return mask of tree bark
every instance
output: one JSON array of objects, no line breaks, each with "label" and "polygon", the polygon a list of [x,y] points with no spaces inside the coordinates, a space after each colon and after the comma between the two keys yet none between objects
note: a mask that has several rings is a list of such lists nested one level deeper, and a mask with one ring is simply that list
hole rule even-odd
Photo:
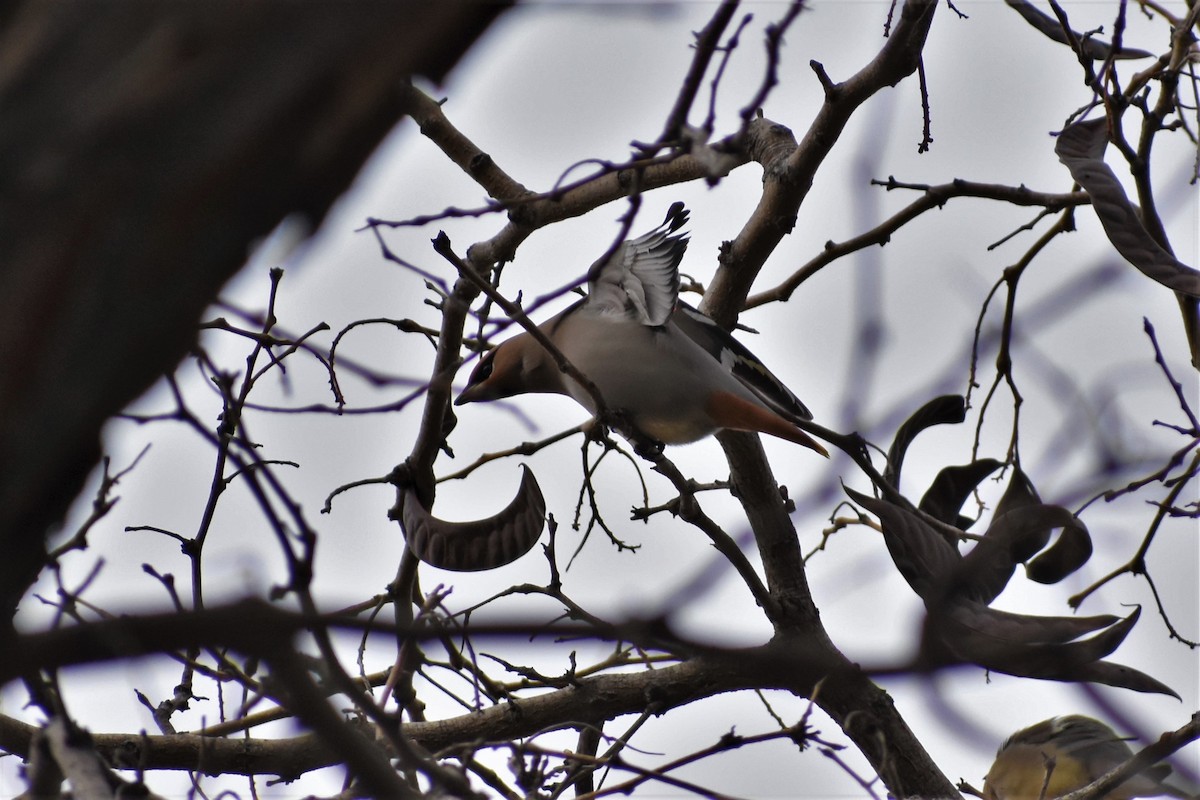
[{"label": "tree bark", "polygon": [[9,6],[0,16],[0,187],[0,552],[0,617],[7,622],[45,561],[45,535],[65,512],[99,457],[99,428],[179,361],[195,339],[197,318],[244,261],[250,248],[290,214],[299,214],[313,230],[402,114],[401,85],[414,72],[440,80],[505,5],[467,2],[343,2],[70,3],[30,0]]}]

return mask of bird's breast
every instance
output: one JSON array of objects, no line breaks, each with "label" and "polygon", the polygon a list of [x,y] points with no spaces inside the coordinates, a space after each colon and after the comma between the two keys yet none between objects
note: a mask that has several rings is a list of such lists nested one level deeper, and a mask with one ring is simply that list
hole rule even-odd
[{"label": "bird's breast", "polygon": [[[563,354],[595,384],[609,410],[623,412],[642,433],[668,444],[686,443],[702,438],[717,429],[705,407],[714,383],[728,381],[716,362],[672,325],[653,327],[613,318],[581,314],[564,321],[560,343]],[[571,395],[595,414],[596,408],[589,393],[573,381],[568,381]]]}]

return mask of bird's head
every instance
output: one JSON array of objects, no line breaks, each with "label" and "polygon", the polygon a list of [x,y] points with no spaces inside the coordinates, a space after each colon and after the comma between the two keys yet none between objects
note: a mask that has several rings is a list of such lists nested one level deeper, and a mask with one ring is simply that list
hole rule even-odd
[{"label": "bird's head", "polygon": [[456,405],[502,399],[518,394],[533,392],[562,392],[558,370],[554,368],[544,350],[528,334],[524,333],[506,341],[484,354],[470,375],[467,386],[455,401]]}]

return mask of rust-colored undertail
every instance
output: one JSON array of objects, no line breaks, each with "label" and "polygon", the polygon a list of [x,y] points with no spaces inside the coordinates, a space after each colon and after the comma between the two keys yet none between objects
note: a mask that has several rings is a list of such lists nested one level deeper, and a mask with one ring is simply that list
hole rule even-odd
[{"label": "rust-colored undertail", "polygon": [[828,450],[789,420],[766,408],[727,392],[714,392],[707,405],[707,412],[720,427],[736,430],[766,433],[809,448],[828,458]]}]

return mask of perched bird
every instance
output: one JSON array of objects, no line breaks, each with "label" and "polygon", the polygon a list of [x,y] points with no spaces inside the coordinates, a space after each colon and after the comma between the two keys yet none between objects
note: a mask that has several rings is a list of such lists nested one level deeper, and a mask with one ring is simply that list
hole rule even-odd
[{"label": "perched bird", "polygon": [[[597,387],[607,409],[625,416],[641,433],[663,444],[690,443],[722,429],[768,433],[828,455],[824,448],[796,425],[794,421],[811,419],[811,413],[755,356],[706,316],[678,300],[678,267],[688,244],[687,233],[677,233],[689,216],[682,203],[675,203],[660,226],[642,236],[622,243],[609,258],[596,262],[589,271],[589,295],[538,327],[571,363]],[[524,393],[556,393],[569,395],[595,415],[598,409],[590,392],[559,369],[551,355],[526,331],[484,354],[455,404],[493,400]]]},{"label": "perched bird", "polygon": [[[983,793],[987,800],[1051,800],[1090,784],[1133,756],[1131,747],[1105,724],[1087,716],[1071,715],[1045,720],[1015,733],[1001,747],[984,781]],[[1105,795],[1110,800],[1126,800],[1130,798],[1167,796],[1190,799],[1191,794],[1163,782],[1172,769],[1167,764],[1158,764],[1132,777]]]}]

